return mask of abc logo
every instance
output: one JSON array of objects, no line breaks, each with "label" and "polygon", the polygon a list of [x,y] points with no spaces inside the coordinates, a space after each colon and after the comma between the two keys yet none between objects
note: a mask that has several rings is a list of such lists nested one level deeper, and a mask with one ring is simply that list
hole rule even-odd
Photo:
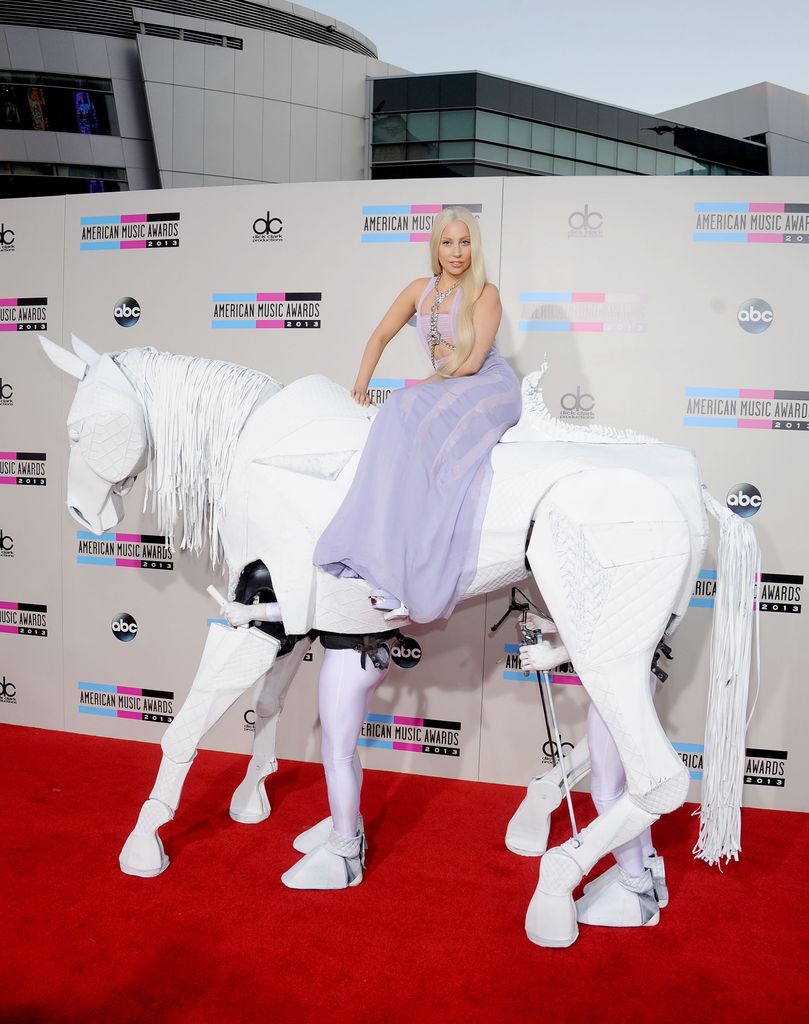
[{"label": "abc logo", "polygon": [[422,651],[420,646],[416,640],[401,636],[394,645],[391,646],[390,651],[393,662],[400,668],[409,669],[415,667],[419,662],[422,656]]},{"label": "abc logo", "polygon": [[138,632],[138,625],[134,617],[129,614],[124,612],[120,612],[115,615],[111,622],[111,629],[114,636],[121,642],[128,642],[134,639]]},{"label": "abc logo", "polygon": [[759,334],[767,330],[773,321],[773,310],[767,301],[760,298],[751,298],[742,303],[737,312],[737,322],[747,333]]},{"label": "abc logo", "polygon": [[726,502],[729,509],[741,517],[746,518],[756,514],[760,509],[762,502],[760,491],[753,485],[749,483],[741,483],[730,489],[727,495]]},{"label": "abc logo", "polygon": [[3,533],[2,527],[0,529],[0,553],[7,553],[13,551],[14,543],[13,537]]},{"label": "abc logo", "polygon": [[2,377],[0,377],[0,401],[12,401],[14,390],[12,385],[4,381]]},{"label": "abc logo", "polygon": [[4,675],[0,681],[0,696],[14,702],[16,696],[16,688],[15,684],[7,681]]},{"label": "abc logo", "polygon": [[271,217],[270,211],[266,211],[266,216],[257,218],[253,223],[253,232],[257,235],[269,235],[267,234],[277,235],[281,233],[283,229],[283,221],[277,217]]},{"label": "abc logo", "polygon": [[113,312],[114,319],[119,326],[128,328],[136,325],[139,321],[141,314],[141,309],[137,300],[130,296],[118,300]]},{"label": "abc logo", "polygon": [[11,228],[7,228],[4,223],[0,225],[0,246],[13,246],[15,239],[15,233]]}]

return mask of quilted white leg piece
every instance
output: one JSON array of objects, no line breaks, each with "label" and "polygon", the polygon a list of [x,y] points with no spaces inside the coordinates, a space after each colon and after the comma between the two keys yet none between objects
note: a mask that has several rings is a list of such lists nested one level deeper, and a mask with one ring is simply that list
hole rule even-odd
[{"label": "quilted white leg piece", "polygon": [[119,856],[119,864],[124,873],[151,878],[165,870],[169,862],[157,833],[158,829],[173,817],[179,803],[183,784],[200,741],[208,730],[246,689],[271,668],[280,645],[275,639],[255,629],[233,629],[214,622],[210,627],[201,661],[187,698],[174,720],[167,729],[161,742],[163,756],[154,787],[140,814],[135,828],[126,841]]},{"label": "quilted white leg piece", "polygon": [[278,723],[290,685],[305,655],[311,647],[311,640],[304,638],[299,641],[291,652],[276,661],[272,668],[258,684],[255,711],[255,730],[252,755],[247,767],[244,778],[233,794],[229,812],[232,819],[241,823],[254,824],[264,821],[272,812],[264,783],[267,777],[277,771],[276,742]]},{"label": "quilted white leg piece", "polygon": [[[550,816],[563,800],[562,763],[558,764],[529,782],[525,797],[507,826],[505,845],[512,852],[521,856],[540,856],[546,851],[550,825]],[[590,769],[588,744],[585,736],[563,759],[570,787],[582,779]]]},{"label": "quilted white leg piece", "polygon": [[[630,471],[607,477],[598,471],[571,477],[554,487],[540,506],[528,550],[529,563],[543,568],[543,596],[587,691],[613,737],[626,773],[627,791],[581,833],[579,837],[549,851],[542,859],[538,886],[526,914],[526,933],[531,941],[548,947],[573,944],[578,933],[572,890],[603,855],[639,835],[664,813],[682,805],[690,777],[659,724],[647,683],[650,660],[676,601],[689,563],[688,527],[667,489]],[[586,493],[594,484],[602,498],[596,506],[586,500]]]},{"label": "quilted white leg piece", "polygon": [[[655,899],[659,908],[664,909],[668,904],[669,898],[666,877],[664,858],[655,852],[643,857],[644,867],[650,871]],[[596,879],[585,884],[583,888],[584,893],[589,893],[593,886],[609,878],[618,878],[620,869],[617,863]]]},{"label": "quilted white leg piece", "polygon": [[308,853],[281,877],[282,883],[289,888],[303,890],[336,890],[357,886],[362,880],[362,871],[365,861],[364,837],[360,834],[352,838],[345,838],[332,831],[326,842],[316,847]]},{"label": "quilted white leg piece", "polygon": [[[302,853],[306,854],[327,841],[333,829],[333,821],[330,816],[323,819],[309,829],[299,834],[293,841],[293,848]],[[362,836],[366,853],[368,846],[365,836],[364,819],[360,813],[357,818],[357,834]]]},{"label": "quilted white leg piece", "polygon": [[660,908],[655,896],[651,874],[648,868],[641,876],[629,876],[616,865],[616,871],[608,871],[586,887],[583,896],[575,902],[578,923],[609,927],[643,927],[656,925],[660,918]]}]

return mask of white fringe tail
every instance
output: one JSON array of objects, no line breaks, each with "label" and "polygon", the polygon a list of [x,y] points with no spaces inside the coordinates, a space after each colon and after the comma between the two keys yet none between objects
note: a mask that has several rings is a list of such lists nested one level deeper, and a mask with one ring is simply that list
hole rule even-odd
[{"label": "white fringe tail", "polygon": [[755,605],[755,588],[760,572],[760,553],[751,523],[721,506],[703,486],[703,499],[706,507],[720,524],[716,590],[710,654],[710,675],[704,747],[704,763],[699,835],[693,851],[696,857],[712,865],[738,858],[741,847],[741,816],[748,698]]}]

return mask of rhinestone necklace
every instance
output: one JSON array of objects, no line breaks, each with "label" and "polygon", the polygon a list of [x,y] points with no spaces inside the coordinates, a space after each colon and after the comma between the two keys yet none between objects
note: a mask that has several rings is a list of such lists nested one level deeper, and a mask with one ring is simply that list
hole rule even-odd
[{"label": "rhinestone necklace", "polygon": [[435,296],[431,307],[429,328],[427,341],[429,346],[431,362],[434,369],[437,368],[435,356],[435,350],[437,346],[442,345],[452,351],[456,350],[456,345],[443,339],[438,329],[438,322],[439,308],[449,295],[460,285],[458,280],[443,293],[439,291],[439,284],[441,275],[437,275],[435,283]]}]

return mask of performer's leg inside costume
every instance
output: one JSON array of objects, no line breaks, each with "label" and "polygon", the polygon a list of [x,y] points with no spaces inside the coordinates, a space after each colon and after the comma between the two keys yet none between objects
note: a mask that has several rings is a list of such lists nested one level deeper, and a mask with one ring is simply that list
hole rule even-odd
[{"label": "performer's leg inside costume", "polygon": [[348,650],[325,650],[319,685],[319,695],[322,736],[322,755],[334,831],[343,838],[356,836],[362,778],[362,770],[357,751],[357,743],[373,692],[387,673],[387,668],[379,669],[367,657],[363,668],[358,651]]},{"label": "performer's leg inside costume", "polygon": [[307,851],[305,856],[282,875],[282,882],[292,889],[336,890],[348,888],[361,882],[364,863],[365,842],[359,811],[362,772],[357,753],[357,744],[372,694],[387,673],[387,648],[370,645],[369,651],[384,652],[383,658],[349,648],[326,647],[319,685],[320,713],[322,733],[322,753],[331,813],[331,829],[326,841],[312,847],[313,838],[320,835],[323,822],[296,839],[296,849],[302,840]]},{"label": "performer's leg inside costume", "polygon": [[[595,705],[591,703],[588,711],[587,734],[591,760],[592,772],[590,791],[593,802],[599,814],[605,813],[621,796],[626,786],[626,775],[616,745]],[[639,836],[613,851],[614,859],[628,876],[642,876],[645,871],[644,857],[654,856],[650,828]],[[650,686],[652,697],[656,690],[656,678],[650,674]]]}]

